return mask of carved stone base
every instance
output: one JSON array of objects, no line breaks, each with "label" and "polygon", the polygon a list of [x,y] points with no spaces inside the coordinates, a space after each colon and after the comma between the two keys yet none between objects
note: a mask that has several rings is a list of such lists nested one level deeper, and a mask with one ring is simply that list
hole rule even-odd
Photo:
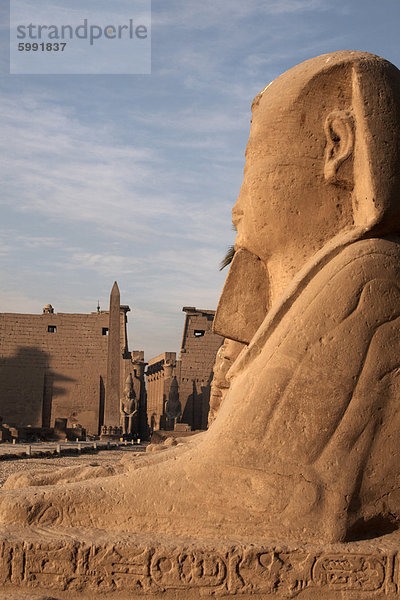
[{"label": "carved stone base", "polygon": [[27,529],[8,527],[0,529],[0,599],[17,600],[24,598],[32,600],[92,600],[96,599],[129,600],[156,598],[167,600],[187,600],[210,596],[258,600],[270,598],[309,600],[398,600],[400,596],[400,535],[396,533],[372,540],[326,546],[292,544],[220,542],[213,540],[206,540],[126,535],[114,536],[102,531]]}]

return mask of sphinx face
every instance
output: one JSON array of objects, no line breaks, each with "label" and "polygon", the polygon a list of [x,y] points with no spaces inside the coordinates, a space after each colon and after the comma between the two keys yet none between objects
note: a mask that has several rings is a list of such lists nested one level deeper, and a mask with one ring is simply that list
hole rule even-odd
[{"label": "sphinx face", "polygon": [[[324,154],[326,143],[323,119],[310,119],[313,101],[292,102],[289,88],[283,96],[281,86],[274,90],[274,83],[261,96],[254,108],[249,140],[247,148],[243,182],[237,202],[233,210],[233,219],[238,231],[235,249],[244,248],[257,256],[266,264],[273,255],[286,255],[289,248],[305,260],[321,246],[320,239],[327,237],[327,232],[334,231],[337,220],[336,203],[332,201],[324,176]],[[341,189],[336,189],[335,193],[338,199],[339,209],[341,202]]]},{"label": "sphinx face", "polygon": [[[291,109],[289,97],[283,102],[281,96],[268,88],[254,108],[249,140],[247,148],[243,182],[238,199],[232,213],[237,232],[235,246],[236,252],[219,303],[214,322],[214,331],[225,337],[248,344],[262,322],[270,306],[273,293],[272,283],[280,279],[280,274],[272,273],[270,261],[278,256],[278,269],[290,279],[298,268],[290,264],[291,256],[300,254],[303,263],[312,251],[314,230],[309,226],[315,203],[321,203],[315,183],[322,182],[324,145],[316,143],[317,136],[312,137],[315,148],[310,151],[310,145],[303,144],[302,140],[308,132],[302,131],[302,114]],[[320,136],[325,135],[321,127]],[[316,175],[320,168],[321,176]]]},{"label": "sphinx face", "polygon": [[[238,199],[232,213],[237,232],[235,245],[236,253],[221,296],[214,322],[214,331],[225,337],[248,344],[270,309],[304,265],[333,237],[352,226],[353,220],[351,195],[353,159],[353,128],[346,127],[347,121],[352,122],[347,108],[351,103],[347,95],[338,101],[333,97],[330,102],[324,101],[325,88],[304,94],[299,92],[299,85],[292,87],[290,78],[283,76],[272,83],[254,102],[252,125],[247,148],[243,182]],[[327,164],[334,175],[327,178]],[[337,93],[338,82],[333,85]]]}]

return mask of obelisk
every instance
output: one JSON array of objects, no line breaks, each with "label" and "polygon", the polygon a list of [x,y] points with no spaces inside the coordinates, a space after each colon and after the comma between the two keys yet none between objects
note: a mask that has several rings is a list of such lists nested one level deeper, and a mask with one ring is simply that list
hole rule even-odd
[{"label": "obelisk", "polygon": [[107,376],[105,402],[104,425],[114,427],[119,426],[120,416],[119,406],[120,402],[120,363],[121,359],[120,336],[120,293],[117,282],[114,283],[110,296],[109,321],[108,348],[107,369]]}]

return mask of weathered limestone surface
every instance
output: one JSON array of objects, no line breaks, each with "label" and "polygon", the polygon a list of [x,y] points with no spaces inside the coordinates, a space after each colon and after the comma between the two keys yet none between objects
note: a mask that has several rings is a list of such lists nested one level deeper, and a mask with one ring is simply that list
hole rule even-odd
[{"label": "weathered limestone surface", "polygon": [[224,399],[229,388],[229,382],[227,379],[227,375],[234,362],[243,348],[243,344],[227,338],[218,351],[213,369],[213,377],[211,386],[210,401],[210,406],[208,418],[208,428],[212,424]]},{"label": "weathered limestone surface", "polygon": [[[400,171],[400,71],[382,58],[359,52],[340,52],[312,59],[283,74],[255,98],[243,186],[232,214],[237,228],[236,252],[216,316],[216,333],[245,345],[225,376],[230,387],[209,430],[182,444],[130,464],[125,472],[73,484],[9,488],[0,495],[0,520],[5,526],[3,563],[4,585],[23,586],[31,576],[42,578],[42,590],[56,582],[56,598],[89,598],[112,592],[131,599],[145,594],[174,599],[206,596],[343,600],[399,598],[400,452]],[[56,550],[39,548],[50,539]],[[45,558],[59,556],[58,566]],[[21,540],[33,550],[22,551]]]},{"label": "weathered limestone surface", "polygon": [[316,545],[279,544],[267,541],[244,544],[234,541],[222,543],[216,540],[158,536],[157,540],[149,536],[128,536],[123,534],[113,538],[101,531],[91,530],[50,531],[45,529],[27,531],[23,530],[3,528],[1,532],[0,554],[3,566],[0,575],[2,598],[12,599],[15,589],[24,598],[51,598],[55,600],[105,598],[128,600],[147,597],[174,600],[196,599],[206,597],[251,599],[286,598],[340,600],[397,600],[400,594],[400,535],[394,534],[383,537],[378,543],[369,541],[348,544]]}]

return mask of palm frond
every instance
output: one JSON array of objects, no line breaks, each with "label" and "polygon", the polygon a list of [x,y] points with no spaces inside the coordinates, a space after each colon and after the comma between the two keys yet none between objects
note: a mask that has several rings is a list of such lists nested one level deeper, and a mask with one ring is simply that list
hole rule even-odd
[{"label": "palm frond", "polygon": [[223,260],[221,261],[220,266],[220,271],[224,269],[226,267],[230,265],[234,257],[235,253],[235,249],[233,245],[228,248],[228,249],[226,254]]}]

